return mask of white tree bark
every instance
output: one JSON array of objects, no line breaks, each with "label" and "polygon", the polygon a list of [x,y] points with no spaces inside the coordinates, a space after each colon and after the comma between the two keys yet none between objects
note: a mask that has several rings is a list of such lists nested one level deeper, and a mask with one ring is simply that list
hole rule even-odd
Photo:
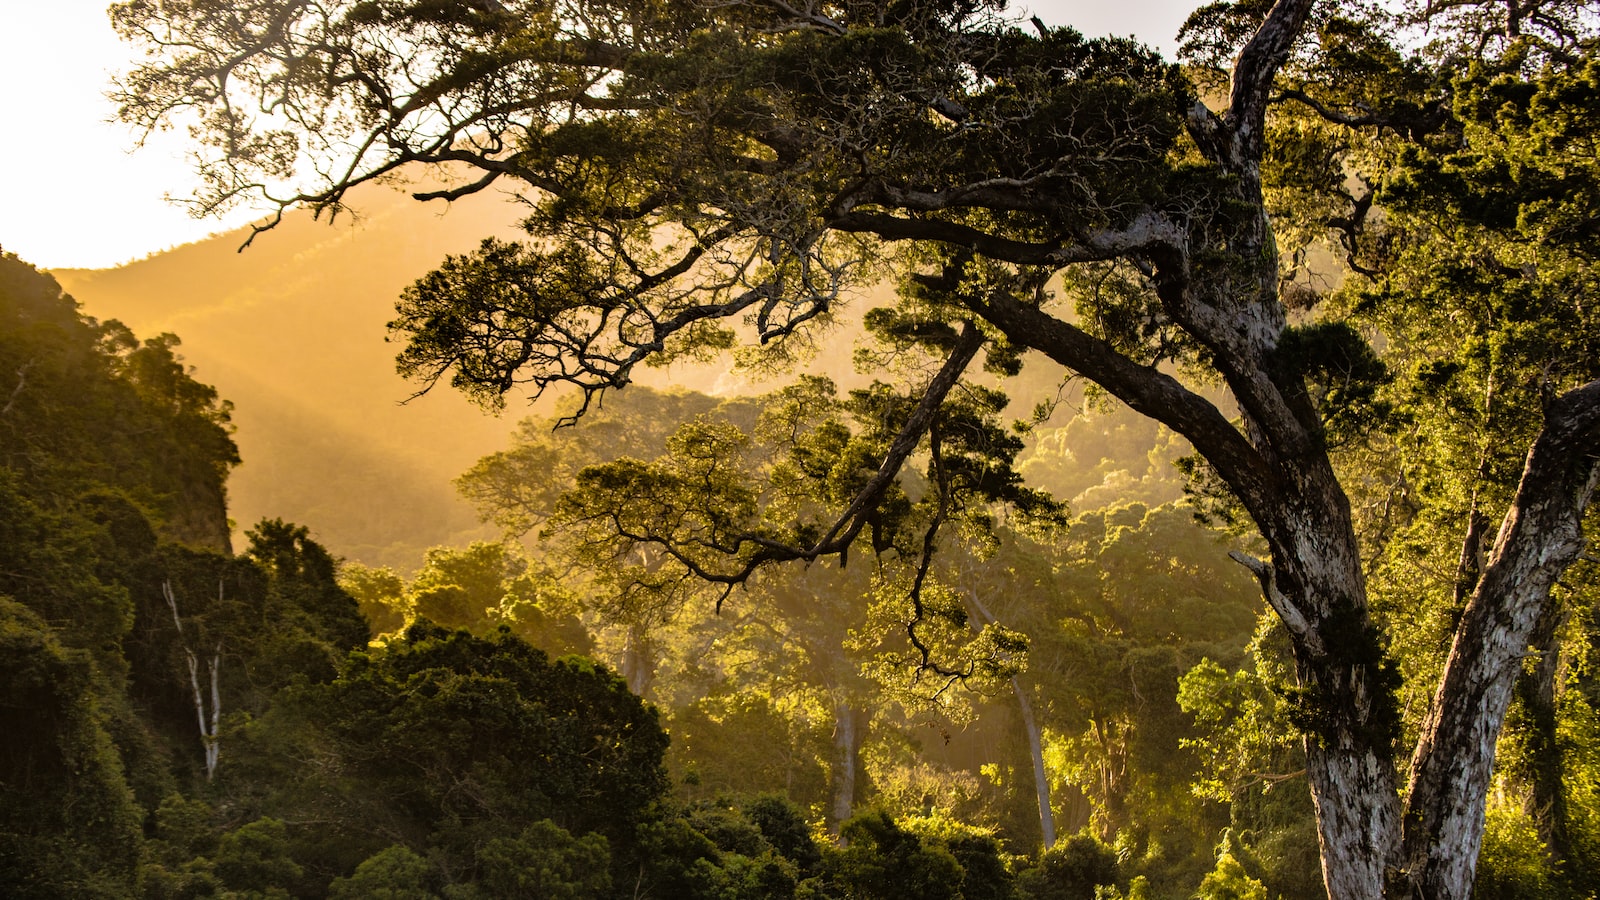
[{"label": "white tree bark", "polygon": [[622,663],[623,677],[630,691],[641,698],[647,698],[654,682],[656,666],[654,647],[648,636],[648,629],[643,624],[635,622],[629,624],[625,638]]},{"label": "white tree bark", "polygon": [[187,667],[204,755],[207,781],[213,780],[220,756],[219,728],[220,724],[220,664],[222,644],[218,642],[208,666],[210,708],[208,714],[206,696],[201,686],[199,657],[184,637],[184,630],[177,600],[168,580],[163,585],[163,595],[172,614],[180,642],[186,657]]},{"label": "white tree bark", "polygon": [[1054,846],[1056,835],[1049,782],[1042,751],[1042,735],[1029,697],[1019,678],[1013,677],[1011,682],[1028,740],[1038,803],[1043,846],[1046,851]]},{"label": "white tree bark", "polygon": [[1600,479],[1600,380],[1567,393],[1546,406],[1545,426],[1529,452],[1518,491],[1504,519],[1482,577],[1463,615],[1411,764],[1411,785],[1406,801],[1404,856],[1397,866],[1393,895],[1443,900],[1470,897],[1484,826],[1484,815],[1497,742],[1516,682],[1540,621],[1549,614],[1550,592],[1557,580],[1585,549],[1580,521]]}]

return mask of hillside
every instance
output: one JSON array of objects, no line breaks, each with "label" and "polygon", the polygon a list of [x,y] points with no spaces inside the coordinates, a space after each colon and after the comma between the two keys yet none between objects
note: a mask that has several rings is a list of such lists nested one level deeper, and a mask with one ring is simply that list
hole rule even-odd
[{"label": "hillside", "polygon": [[230,510],[238,528],[270,516],[306,523],[338,554],[370,564],[414,565],[420,547],[463,541],[482,531],[471,509],[456,498],[448,480],[501,443],[512,421],[487,415],[446,390],[403,404],[414,389],[396,375],[384,330],[399,291],[449,253],[467,251],[486,234],[506,232],[515,211],[498,197],[478,197],[451,207],[423,206],[396,192],[372,189],[357,199],[360,219],[331,225],[296,214],[241,253],[244,231],[223,234],[114,269],[52,272],[91,316],[120,319],[141,334],[175,332],[183,341],[180,352],[199,376],[235,404],[236,439],[244,462],[229,481]]},{"label": "hillside", "polygon": [[[51,272],[90,316],[123,321],[140,334],[177,333],[181,354],[199,378],[232,402],[242,463],[229,480],[229,507],[237,531],[267,516],[305,524],[337,555],[367,564],[413,569],[428,546],[457,545],[490,534],[449,483],[484,455],[503,448],[514,423],[533,409],[514,400],[501,418],[486,413],[446,388],[407,402],[416,389],[394,373],[395,345],[386,342],[386,328],[400,290],[451,254],[468,251],[487,235],[510,235],[518,209],[498,195],[476,195],[451,205],[419,204],[400,192],[375,187],[355,194],[352,204],[360,217],[331,224],[297,212],[240,253],[246,230],[225,233],[109,270],[58,269]],[[723,393],[757,389],[722,364],[643,371],[640,383]],[[832,341],[816,368],[847,373],[851,340]]]}]

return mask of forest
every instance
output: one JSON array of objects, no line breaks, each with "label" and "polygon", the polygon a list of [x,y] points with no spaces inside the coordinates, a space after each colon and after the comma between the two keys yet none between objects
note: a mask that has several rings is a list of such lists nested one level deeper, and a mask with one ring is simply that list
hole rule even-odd
[{"label": "forest", "polygon": [[[394,297],[389,348],[416,393],[458,392],[494,414],[537,399],[506,440],[453,478],[481,531],[424,549],[324,546],[317,521],[230,521],[228,479],[241,461],[232,404],[187,364],[179,338],[88,315],[50,274],[0,253],[0,724],[0,892],[9,897],[866,898],[1439,900],[1600,897],[1600,557],[1591,498],[1600,479],[1599,20],[1585,3],[1537,0],[1354,4],[1250,0],[1199,7],[1174,63],[1129,40],[1087,37],[981,0],[570,0],[262,0],[248,4],[136,0],[112,6],[113,25],[148,56],[114,86],[124,121],[142,128],[187,127],[197,149],[199,211],[263,204],[247,255],[315,217],[345,217],[373,185],[406,180],[416,201],[459,202],[492,187],[517,193],[520,225],[443,256]],[[695,364],[731,374],[707,391],[672,385],[671,373]]]}]

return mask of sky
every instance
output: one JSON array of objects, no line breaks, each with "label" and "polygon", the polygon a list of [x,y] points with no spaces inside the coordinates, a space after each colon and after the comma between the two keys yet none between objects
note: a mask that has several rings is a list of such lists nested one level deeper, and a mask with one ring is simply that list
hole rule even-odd
[{"label": "sky", "polygon": [[[163,199],[168,195],[184,196],[192,180],[182,133],[156,134],[135,151],[136,136],[127,126],[110,123],[116,110],[104,96],[112,75],[134,62],[132,48],[121,43],[108,25],[107,0],[0,0],[0,248],[42,268],[107,268],[242,225],[254,217],[249,210],[234,211],[227,219],[194,220],[182,207]],[[1033,12],[1049,24],[1069,24],[1090,35],[1132,35],[1171,55],[1176,31],[1197,0],[1013,0],[1013,8]]]}]

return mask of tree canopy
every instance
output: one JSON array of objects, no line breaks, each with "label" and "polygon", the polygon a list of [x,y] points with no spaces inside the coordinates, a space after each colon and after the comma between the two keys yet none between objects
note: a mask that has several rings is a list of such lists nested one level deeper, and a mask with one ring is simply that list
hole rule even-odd
[{"label": "tree canopy", "polygon": [[[1594,355],[1592,133],[1594,19],[1582,6],[1560,2],[1337,7],[1308,0],[1208,4],[1185,27],[1187,70],[1134,44],[1016,20],[985,0],[450,2],[266,0],[248,5],[134,1],[113,8],[117,28],[152,54],[121,82],[122,117],[145,127],[194,122],[206,211],[256,199],[338,213],[349,188],[423,162],[453,165],[458,187],[418,195],[447,198],[511,182],[529,204],[523,242],[489,241],[420,280],[399,299],[400,366],[427,387],[444,380],[495,407],[516,387],[576,386],[586,409],[643,365],[740,346],[747,364],[780,365],[826,333],[831,314],[873,281],[895,279],[899,301],[866,317],[899,381],[842,405],[856,422],[814,420],[790,433],[787,468],[818,486],[814,501],[773,518],[760,490],[734,472],[738,436],[707,425],[681,439],[673,470],[614,466],[587,476],[629,504],[617,527],[710,580],[738,584],[767,563],[848,553],[858,542],[919,560],[907,594],[916,606],[942,527],[990,502],[1042,508],[1007,475],[1015,454],[997,439],[1002,402],[966,377],[975,364],[1007,377],[1035,350],[1191,442],[1196,494],[1258,535],[1265,560],[1241,554],[1285,631],[1330,897],[1466,897],[1471,891],[1497,739],[1526,652],[1548,643],[1558,581],[1588,545],[1581,528],[1600,465],[1600,362]],[[1397,621],[1368,572],[1374,523],[1351,500],[1381,490],[1351,455],[1420,433],[1428,454],[1445,452],[1462,410],[1483,416],[1485,488],[1464,521],[1461,577],[1426,716],[1406,735],[1389,632]],[[1308,262],[1319,248],[1342,254],[1349,277],[1331,297]],[[910,498],[902,472],[925,459],[928,490]],[[1408,472],[1415,443],[1384,457]],[[1503,522],[1492,539],[1471,513]]]}]

